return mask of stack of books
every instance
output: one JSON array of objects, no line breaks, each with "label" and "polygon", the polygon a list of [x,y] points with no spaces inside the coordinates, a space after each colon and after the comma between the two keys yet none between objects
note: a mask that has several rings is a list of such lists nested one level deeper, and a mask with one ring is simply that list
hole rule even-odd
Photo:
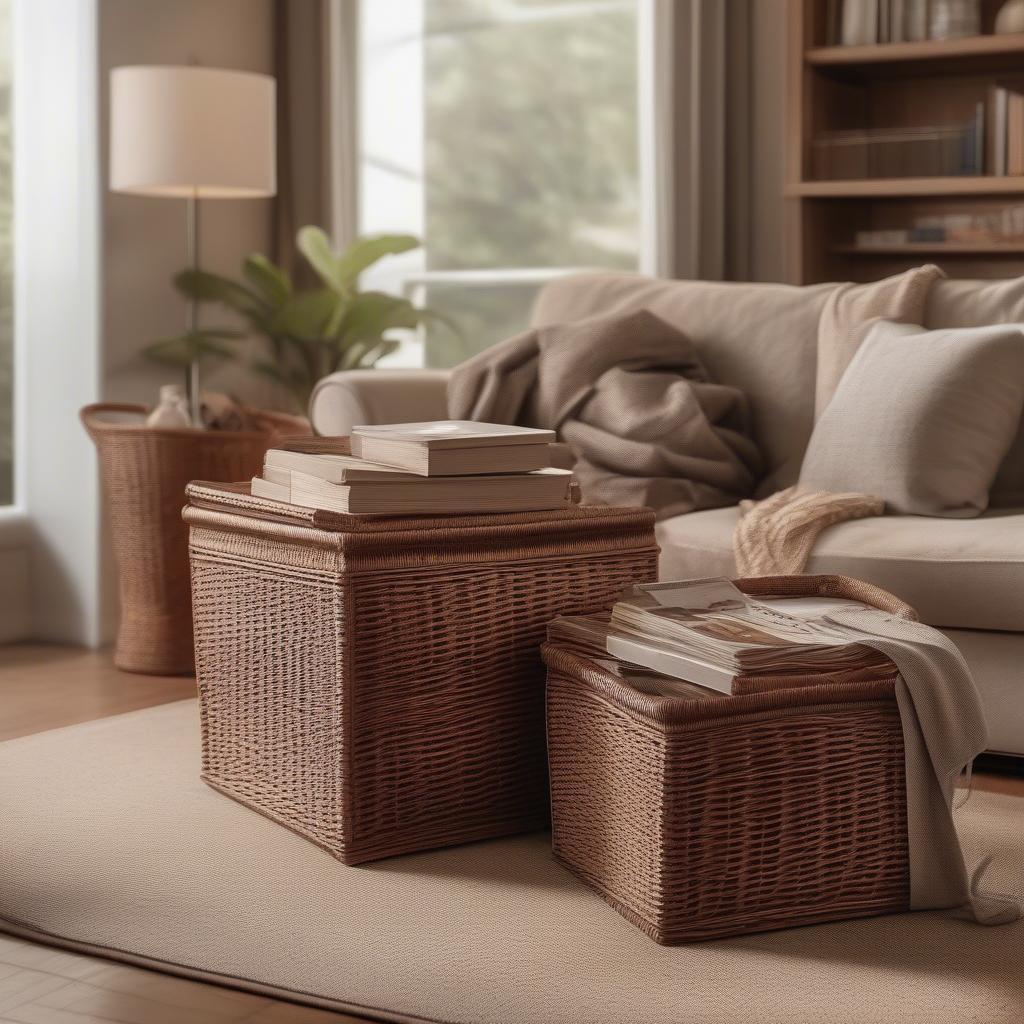
[{"label": "stack of books", "polygon": [[986,173],[999,176],[1024,174],[1024,94],[1021,83],[1000,83],[990,87],[986,110]]},{"label": "stack of books", "polygon": [[986,161],[985,137],[986,105],[980,102],[970,120],[960,124],[898,128],[884,128],[827,132],[814,140],[812,147],[812,171],[816,180],[846,180],[880,178],[943,176],[973,176],[985,173]]},{"label": "stack of books", "polygon": [[938,0],[933,9],[930,0],[827,0],[825,16],[826,44],[854,46],[938,40],[978,35],[980,31],[980,0]]},{"label": "stack of books", "polygon": [[251,494],[300,506],[345,513],[406,515],[421,514],[518,512],[557,509],[573,504],[572,472],[551,467],[551,445],[555,439],[554,431],[466,421],[433,421],[429,422],[354,427],[350,438],[301,440],[266,452],[262,477],[252,479]]},{"label": "stack of books", "polygon": [[695,686],[731,695],[737,676],[788,677],[823,674],[836,679],[859,678],[864,674],[892,669],[885,656],[853,639],[853,633],[827,620],[830,612],[866,608],[861,602],[835,598],[782,598],[754,600],[741,592],[728,579],[712,579],[631,586],[621,597],[609,617],[591,616],[569,617],[555,620],[548,636],[594,657],[606,652],[625,664],[649,670],[639,688],[658,695],[692,698]]}]

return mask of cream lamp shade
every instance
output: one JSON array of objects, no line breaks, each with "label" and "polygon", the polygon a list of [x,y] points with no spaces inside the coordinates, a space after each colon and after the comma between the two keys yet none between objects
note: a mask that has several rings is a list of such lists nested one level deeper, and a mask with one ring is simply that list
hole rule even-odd
[{"label": "cream lamp shade", "polygon": [[128,66],[113,69],[111,77],[110,189],[140,195],[190,198],[242,198],[270,196],[276,192],[275,155],[275,80],[269,75],[203,67]]}]

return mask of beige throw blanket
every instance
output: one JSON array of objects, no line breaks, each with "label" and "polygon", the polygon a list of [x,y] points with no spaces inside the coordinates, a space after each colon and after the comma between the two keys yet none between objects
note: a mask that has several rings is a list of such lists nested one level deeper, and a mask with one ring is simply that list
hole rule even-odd
[{"label": "beige throw blanket", "polygon": [[538,328],[491,347],[453,370],[448,389],[448,414],[453,418],[551,428],[572,448],[584,500],[596,504],[650,506],[663,518],[695,510],[731,505],[751,492],[761,469],[759,453],[749,434],[746,398],[739,389],[711,382],[689,338],[645,309],[633,312]]},{"label": "beige throw blanket", "polygon": [[984,859],[969,873],[965,863],[953,815],[954,787],[962,771],[987,745],[987,730],[977,690],[965,660],[953,642],[932,627],[872,609],[831,613],[827,620],[843,629],[851,638],[888,656],[899,670],[896,689],[904,741],[907,800],[907,820],[911,910],[968,907],[978,923],[993,925],[1016,921],[1021,909],[1014,897],[981,892],[979,884],[989,859]]},{"label": "beige throw blanket", "polygon": [[794,486],[777,492],[761,502],[747,501],[740,502],[741,518],[734,531],[733,546],[738,575],[746,576],[795,575],[803,572],[817,538],[824,529],[840,522],[884,514],[884,502],[879,498],[852,493],[806,492]]}]

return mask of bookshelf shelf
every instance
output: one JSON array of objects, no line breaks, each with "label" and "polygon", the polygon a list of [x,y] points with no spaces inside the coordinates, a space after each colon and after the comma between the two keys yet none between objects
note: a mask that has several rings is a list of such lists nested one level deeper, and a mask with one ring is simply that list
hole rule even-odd
[{"label": "bookshelf shelf", "polygon": [[972,196],[1024,194],[1024,176],[962,176],[948,177],[804,181],[788,186],[789,195],[808,198],[903,197],[945,196],[950,195]]},{"label": "bookshelf shelf", "polygon": [[1024,242],[960,243],[932,242],[934,243],[904,243],[889,245],[861,246],[854,244],[832,246],[832,251],[839,254],[868,257],[898,257],[904,255],[933,255],[968,256],[972,255],[987,256],[1004,255],[1024,258]]},{"label": "bookshelf shelf", "polygon": [[1024,51],[1024,33],[1008,35],[985,35],[949,40],[881,44],[861,46],[837,46],[815,47],[806,51],[804,60],[810,67],[843,69],[865,72],[876,70],[880,74],[892,74],[898,71],[910,73],[935,73],[940,71],[988,69],[998,66],[1008,70],[1020,70]]},{"label": "bookshelf shelf", "polygon": [[[979,0],[981,35],[966,38],[851,46],[825,45],[835,37],[837,0],[789,0],[787,76],[787,279],[804,284],[833,280],[871,280],[933,260],[954,277],[1000,278],[1024,275],[1024,242],[912,243],[858,247],[851,243],[859,231],[892,231],[947,224],[997,231],[1017,222],[1024,204],[1024,175],[979,174],[944,176],[958,169],[1020,165],[1021,128],[1000,97],[1015,95],[1015,82],[1024,81],[1024,34],[994,35],[994,23],[1003,0]],[[832,150],[820,143],[844,138],[854,147],[858,138],[905,137],[908,129],[935,143],[934,150],[875,149],[881,167],[938,171],[936,176],[871,179],[815,179],[815,172],[855,173],[860,156],[856,149]],[[963,126],[966,157],[957,162],[956,151],[940,146]],[[1010,161],[1010,125],[1016,125],[1016,162]],[[992,124],[1002,124],[1005,137],[992,135]]]}]

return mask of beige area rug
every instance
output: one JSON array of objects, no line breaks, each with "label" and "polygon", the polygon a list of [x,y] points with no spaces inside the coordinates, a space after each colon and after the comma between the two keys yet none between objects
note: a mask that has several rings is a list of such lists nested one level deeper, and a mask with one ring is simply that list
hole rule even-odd
[{"label": "beige area rug", "polygon": [[[204,786],[198,779],[197,705],[186,701],[0,744],[0,930],[384,1020],[519,1024],[631,1024],[747,1024],[752,1021],[821,1024],[880,1022],[1015,1022],[1024,1017],[1024,924],[987,929],[936,914],[902,915],[674,948],[657,947],[550,859],[545,835],[521,837],[347,868],[292,834]],[[970,803],[976,835],[998,855],[991,883],[1011,885],[1024,836],[1024,800],[978,793]]]}]

